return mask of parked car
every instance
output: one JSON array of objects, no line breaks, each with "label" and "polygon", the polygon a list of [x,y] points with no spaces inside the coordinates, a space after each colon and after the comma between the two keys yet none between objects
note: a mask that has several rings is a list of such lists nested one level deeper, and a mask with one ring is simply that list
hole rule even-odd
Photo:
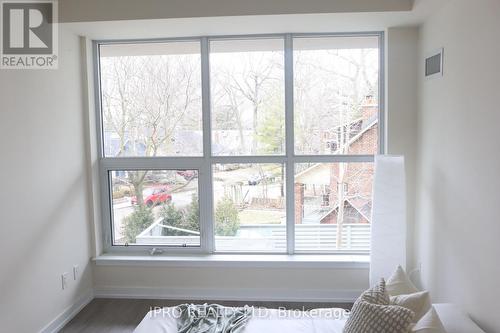
[{"label": "parked car", "polygon": [[[168,193],[168,187],[164,186],[159,187],[154,187],[148,188],[143,191],[143,196],[144,204],[150,207],[160,204],[169,203],[172,201],[172,195]],[[136,196],[131,197],[131,203],[134,205],[138,204]]]},{"label": "parked car", "polygon": [[255,185],[259,184],[261,181],[262,180],[260,175],[253,175],[249,177],[248,181],[248,185],[252,186]]},{"label": "parked car", "polygon": [[262,182],[262,181],[267,180],[267,182],[273,182],[277,179],[276,178],[272,173],[267,172],[263,174],[257,174],[253,175],[248,178],[248,185],[252,186],[257,185]]},{"label": "parked car", "polygon": [[180,170],[182,171],[177,171],[177,174],[181,176],[186,180],[188,181],[193,179],[197,177],[198,176],[196,171],[192,170]]}]

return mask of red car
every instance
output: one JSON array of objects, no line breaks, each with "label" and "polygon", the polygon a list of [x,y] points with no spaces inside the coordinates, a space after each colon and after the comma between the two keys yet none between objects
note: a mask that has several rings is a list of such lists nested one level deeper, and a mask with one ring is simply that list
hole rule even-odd
[{"label": "red car", "polygon": [[191,180],[197,177],[197,171],[193,170],[179,170],[181,171],[177,171],[177,174],[181,176],[187,181]]},{"label": "red car", "polygon": [[[160,204],[165,203],[170,203],[172,199],[172,195],[167,192],[169,188],[165,187],[152,187],[144,190],[143,193],[143,197],[144,203],[149,207]],[[131,199],[131,204],[136,205],[137,203],[137,199],[134,195]]]}]

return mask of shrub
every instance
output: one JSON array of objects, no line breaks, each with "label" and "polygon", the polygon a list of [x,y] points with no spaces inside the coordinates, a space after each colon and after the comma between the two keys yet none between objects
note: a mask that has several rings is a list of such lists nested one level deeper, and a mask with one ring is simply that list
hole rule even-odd
[{"label": "shrub", "polygon": [[239,228],[240,223],[237,209],[233,201],[229,197],[225,197],[218,202],[215,213],[215,234],[219,236],[235,236]]},{"label": "shrub", "polygon": [[[171,203],[163,206],[160,215],[163,219],[163,224],[170,226],[199,232],[199,210],[198,197],[194,194],[190,205],[184,209],[178,209]],[[167,234],[167,229],[164,229],[163,236],[172,235],[185,235],[186,233],[181,231],[169,230]]]},{"label": "shrub", "polygon": [[191,203],[187,208],[185,216],[184,226],[186,229],[199,232],[200,231],[199,220],[199,206],[198,197],[194,194],[193,194]]},{"label": "shrub", "polygon": [[119,199],[125,197],[130,197],[131,193],[130,188],[127,186],[123,186],[115,185],[117,186],[113,186],[113,199]]},{"label": "shrub", "polygon": [[123,219],[123,229],[126,241],[126,242],[131,243],[135,243],[137,235],[138,235],[147,228],[154,222],[154,217],[151,209],[142,205],[134,207],[133,213]]},{"label": "shrub", "polygon": [[[183,223],[184,217],[183,211],[176,208],[173,203],[169,203],[161,207],[160,215],[163,220],[163,224],[174,227],[181,228]],[[171,235],[177,235],[177,232],[173,230],[163,229],[162,233],[164,236]]]},{"label": "shrub", "polygon": [[112,198],[115,199],[120,199],[124,197],[124,192],[120,190],[116,190],[118,191],[113,191],[113,193]]}]

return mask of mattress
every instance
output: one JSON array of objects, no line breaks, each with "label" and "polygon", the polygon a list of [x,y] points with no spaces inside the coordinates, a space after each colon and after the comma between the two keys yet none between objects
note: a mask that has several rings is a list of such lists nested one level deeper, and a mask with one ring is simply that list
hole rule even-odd
[{"label": "mattress", "polygon": [[[264,332],[281,333],[324,333],[341,333],[345,324],[345,310],[338,308],[329,308],[327,309],[317,309],[305,312],[300,311],[273,309],[256,309],[251,317],[243,329],[241,333],[260,333]],[[135,330],[134,333],[177,333],[177,322],[178,312],[175,307],[165,307],[167,308],[153,310],[149,312]]]},{"label": "mattress", "polygon": [[445,328],[447,333],[485,333],[481,328],[470,319],[470,317],[457,306],[453,304],[443,303],[441,304],[434,304],[434,308],[435,308],[443,325]]}]

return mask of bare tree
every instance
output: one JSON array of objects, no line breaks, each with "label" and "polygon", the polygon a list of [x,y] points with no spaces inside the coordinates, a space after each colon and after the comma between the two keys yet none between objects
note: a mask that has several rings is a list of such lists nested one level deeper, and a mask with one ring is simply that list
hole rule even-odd
[{"label": "bare tree", "polygon": [[253,112],[253,122],[252,126],[253,130],[253,139],[251,152],[253,156],[257,153],[258,141],[258,135],[259,111],[264,99],[266,96],[265,87],[270,81],[274,79],[273,75],[276,65],[275,61],[269,61],[266,54],[261,54],[259,58],[252,55],[246,55],[246,61],[247,65],[243,69],[238,75],[233,75],[229,84],[231,88],[237,91],[251,103]]},{"label": "bare tree", "polygon": [[[214,85],[218,88],[215,92],[216,103],[213,103],[220,108],[216,112],[224,112],[232,117],[226,124],[238,129],[240,138],[240,144],[241,152],[246,153],[248,147],[245,139],[245,135],[243,129],[248,128],[252,130],[252,142],[250,153],[254,155],[258,154],[259,140],[259,132],[258,134],[260,116],[264,103],[276,92],[275,85],[280,85],[283,79],[278,75],[282,74],[283,67],[280,61],[280,57],[278,52],[254,52],[250,53],[243,53],[234,58],[232,63],[228,61],[224,62],[221,60],[217,62],[212,72],[215,79]],[[248,115],[245,111],[248,110],[248,105],[251,110],[251,125],[247,123]],[[220,116],[216,119],[225,119]]]},{"label": "bare tree", "polygon": [[[175,154],[172,150],[171,145],[175,138],[176,131],[186,128],[196,128],[200,126],[201,114],[196,108],[200,106],[200,91],[199,64],[197,68],[196,58],[186,55],[173,56],[143,56],[135,57],[127,56],[106,58],[102,59],[103,95],[103,113],[105,130],[119,137],[119,146],[115,156],[133,155],[138,156],[156,156],[160,154]],[[129,181],[132,185],[139,204],[143,204],[143,188],[148,172],[144,171],[128,172]]]},{"label": "bare tree", "polygon": [[[237,127],[239,138],[240,151],[243,152],[247,151],[245,132],[244,133],[245,127],[243,117],[243,113],[244,111],[242,107],[243,102],[240,99],[237,91],[233,90],[229,85],[221,85],[219,91],[215,96],[216,100],[214,104],[220,106],[215,115],[217,125],[216,129],[231,129]],[[224,76],[229,77],[227,73]]]}]

